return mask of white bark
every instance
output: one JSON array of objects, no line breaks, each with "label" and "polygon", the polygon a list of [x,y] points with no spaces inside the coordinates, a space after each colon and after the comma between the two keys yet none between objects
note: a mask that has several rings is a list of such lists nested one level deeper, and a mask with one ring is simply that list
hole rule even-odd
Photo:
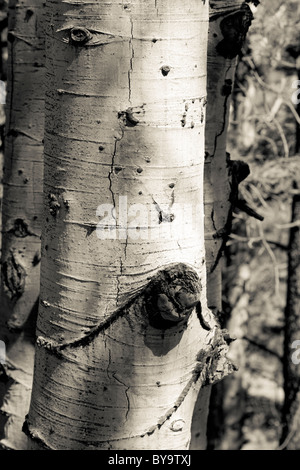
[{"label": "white bark", "polygon": [[4,375],[0,390],[1,414],[1,446],[20,450],[26,447],[26,437],[22,432],[22,425],[29,406],[33,370],[34,342],[34,321],[36,316],[39,291],[39,272],[42,195],[42,175],[44,96],[43,72],[44,54],[42,24],[42,4],[39,0],[11,1],[9,5],[8,46],[8,79],[6,109],[6,126],[3,189],[2,222],[2,258],[0,312],[0,339],[4,341],[6,346],[6,362]]},{"label": "white bark", "polygon": [[[225,357],[227,346],[207,305],[205,285],[206,281],[203,222],[203,179],[208,2],[158,0],[151,3],[139,1],[123,4],[114,1],[103,4],[89,2],[76,4],[50,0],[48,4],[46,122],[45,147],[45,222],[41,276],[41,292],[34,386],[27,427],[31,448],[72,449],[185,449],[189,447],[192,413],[199,389],[206,383],[220,379],[230,368]],[[124,195],[128,205],[138,204],[154,217],[140,223],[136,213],[129,216],[129,231],[119,230],[121,222],[118,209]],[[96,237],[109,221],[117,227],[116,238],[103,240]],[[111,204],[99,227],[95,211],[100,204]],[[180,219],[180,208],[188,202],[193,212],[191,217],[186,208]]]}]

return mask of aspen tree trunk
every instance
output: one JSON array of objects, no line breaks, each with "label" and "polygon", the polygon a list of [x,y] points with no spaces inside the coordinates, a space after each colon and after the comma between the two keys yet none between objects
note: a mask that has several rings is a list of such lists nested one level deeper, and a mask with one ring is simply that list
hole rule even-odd
[{"label": "aspen tree trunk", "polygon": [[2,447],[20,450],[26,448],[27,441],[22,430],[24,415],[28,413],[33,372],[35,317],[36,319],[39,290],[39,277],[43,166],[42,168],[44,116],[44,85],[43,81],[44,45],[42,26],[42,2],[38,0],[12,0],[9,5],[8,42],[8,78],[6,108],[6,129],[3,186],[1,287],[0,308],[0,338],[6,345],[6,363],[0,378],[0,443]]},{"label": "aspen tree trunk", "polygon": [[[217,2],[210,2],[208,48],[207,81],[207,108],[205,138],[204,200],[205,204],[205,241],[207,269],[207,295],[209,308],[216,312],[221,326],[225,326],[226,321],[222,313],[222,271],[221,260],[231,229],[232,215],[238,195],[238,183],[247,176],[249,170],[246,164],[236,161],[232,162],[226,147],[231,100],[237,63],[237,56],[243,44],[249,27],[253,18],[254,7],[256,2],[244,2],[240,0],[221,0]],[[235,380],[235,374],[225,381],[217,384],[212,388],[211,407],[208,432],[209,446],[217,447],[223,431],[223,402],[230,393],[230,379]]]},{"label": "aspen tree trunk", "polygon": [[[23,428],[29,436],[29,449],[185,449],[189,447],[193,409],[200,388],[223,377],[232,370],[226,358],[227,344],[212,314],[207,308],[203,210],[204,129],[205,122],[208,3],[197,0],[168,0],[96,3],[90,2],[71,3],[49,0],[47,16],[49,20],[46,37],[47,67],[44,204],[45,212],[41,273],[41,293],[33,391],[29,415]],[[201,432],[205,430],[207,420],[203,420]]]},{"label": "aspen tree trunk", "polygon": [[[288,274],[287,301],[285,317],[284,360],[284,383],[285,399],[283,409],[283,428],[281,444],[283,449],[288,450],[299,450],[300,442],[299,428],[300,422],[300,403],[299,388],[300,384],[299,365],[299,361],[300,319],[299,315],[300,299],[300,229],[297,225],[296,227],[291,228],[290,235],[288,263]],[[296,222],[300,220],[300,196],[298,194],[293,197],[292,212],[292,223]],[[294,186],[299,188],[299,183]]]}]

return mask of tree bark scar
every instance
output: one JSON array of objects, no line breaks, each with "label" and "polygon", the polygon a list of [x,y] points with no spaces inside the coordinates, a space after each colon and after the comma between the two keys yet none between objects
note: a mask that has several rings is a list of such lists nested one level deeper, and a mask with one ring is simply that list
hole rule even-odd
[{"label": "tree bark scar", "polygon": [[25,288],[25,283],[26,273],[25,269],[17,260],[13,251],[12,250],[7,258],[3,263],[2,268],[3,283],[4,289],[7,294],[12,300],[16,300],[20,298],[24,292]]},{"label": "tree bark scar", "polygon": [[22,431],[25,434],[32,440],[38,444],[43,450],[54,450],[48,445],[46,443],[38,434],[37,432],[33,430],[30,426],[29,420],[27,415],[23,424]]},{"label": "tree bark scar", "polygon": [[210,272],[213,273],[217,266],[222,256],[224,251],[230,234],[232,229],[233,209],[237,206],[238,202],[238,190],[239,184],[243,181],[248,177],[250,173],[250,169],[247,163],[243,161],[230,159],[230,154],[226,151],[226,156],[228,172],[228,176],[230,183],[231,191],[230,189],[229,201],[231,204],[228,213],[226,222],[224,226],[219,230],[218,230],[214,236],[215,239],[222,238],[223,240],[219,250],[216,256],[215,261],[212,267]]},{"label": "tree bark scar", "polygon": [[48,201],[50,212],[51,215],[55,217],[57,214],[60,208],[61,207],[59,202],[57,196],[51,193],[48,196]]},{"label": "tree bark scar", "polygon": [[200,302],[201,285],[200,280],[196,272],[182,263],[160,271],[157,276],[153,279],[145,293],[146,301],[146,309],[148,314],[150,325],[159,329],[167,329],[177,324],[187,320],[193,310]]},{"label": "tree bark scar", "polygon": [[[102,321],[83,336],[68,342],[60,343],[41,337],[37,338],[37,346],[47,348],[51,353],[61,356],[62,351],[67,348],[83,347],[89,344],[102,332],[106,331],[116,321],[126,315],[129,315],[136,310],[141,311],[145,313],[144,321],[153,327],[161,330],[165,330],[177,325],[181,327],[187,321],[195,307],[200,303],[201,283],[198,275],[194,269],[182,263],[177,264],[173,264],[160,271],[152,278],[147,286],[143,289],[125,305],[114,311],[109,318]],[[202,322],[203,328],[206,322]],[[207,325],[205,329],[209,329]]]},{"label": "tree bark scar", "polygon": [[13,227],[6,232],[8,233],[12,233],[15,237],[20,238],[25,238],[28,236],[33,236],[38,237],[38,235],[30,230],[28,225],[23,219],[19,218],[18,218],[14,220]]},{"label": "tree bark scar", "polygon": [[83,27],[73,27],[70,31],[70,41],[75,45],[82,45],[89,41],[92,37],[92,36],[91,32],[87,29]]},{"label": "tree bark scar", "polygon": [[241,6],[239,11],[228,15],[221,21],[220,26],[221,31],[223,35],[223,40],[217,44],[216,49],[219,54],[223,57],[227,59],[234,59],[240,52],[246,37],[248,31],[254,17],[250,7],[245,1]]}]

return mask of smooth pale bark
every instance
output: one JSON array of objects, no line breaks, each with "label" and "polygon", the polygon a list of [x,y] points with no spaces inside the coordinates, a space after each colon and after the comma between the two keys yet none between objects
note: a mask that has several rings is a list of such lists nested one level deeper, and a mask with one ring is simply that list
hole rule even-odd
[{"label": "smooth pale bark", "polygon": [[[29,448],[73,449],[185,449],[189,447],[193,409],[200,387],[219,379],[231,369],[225,357],[227,346],[211,312],[207,309],[203,211],[203,179],[208,2],[158,0],[152,3],[139,1],[122,4],[116,1],[101,4],[48,1],[46,122],[45,145],[45,221],[41,275],[41,292],[34,383],[30,411],[25,428],[30,438]],[[119,209],[127,196],[128,224]]]},{"label": "smooth pale bark", "polygon": [[0,338],[6,344],[6,364],[1,376],[0,393],[0,403],[1,409],[0,426],[1,446],[18,450],[26,448],[27,441],[22,430],[25,415],[28,411],[29,407],[33,370],[35,317],[36,317],[39,291],[41,215],[42,205],[42,176],[44,112],[43,82],[44,74],[44,43],[42,27],[42,2],[39,0],[13,1],[9,5],[8,42],[8,78],[6,108],[6,128],[3,185],[2,228],[2,257],[0,315]]}]

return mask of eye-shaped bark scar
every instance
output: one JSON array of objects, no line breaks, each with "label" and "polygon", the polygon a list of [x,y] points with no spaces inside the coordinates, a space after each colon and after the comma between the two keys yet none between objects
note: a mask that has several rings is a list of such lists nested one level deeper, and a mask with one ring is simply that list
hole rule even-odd
[{"label": "eye-shaped bark scar", "polygon": [[103,32],[96,30],[87,28],[83,26],[72,26],[74,25],[56,30],[56,34],[58,39],[65,43],[69,44],[76,47],[83,46],[87,47],[98,46],[104,45],[109,43],[123,41],[127,39],[120,36],[115,36],[109,33]]}]

